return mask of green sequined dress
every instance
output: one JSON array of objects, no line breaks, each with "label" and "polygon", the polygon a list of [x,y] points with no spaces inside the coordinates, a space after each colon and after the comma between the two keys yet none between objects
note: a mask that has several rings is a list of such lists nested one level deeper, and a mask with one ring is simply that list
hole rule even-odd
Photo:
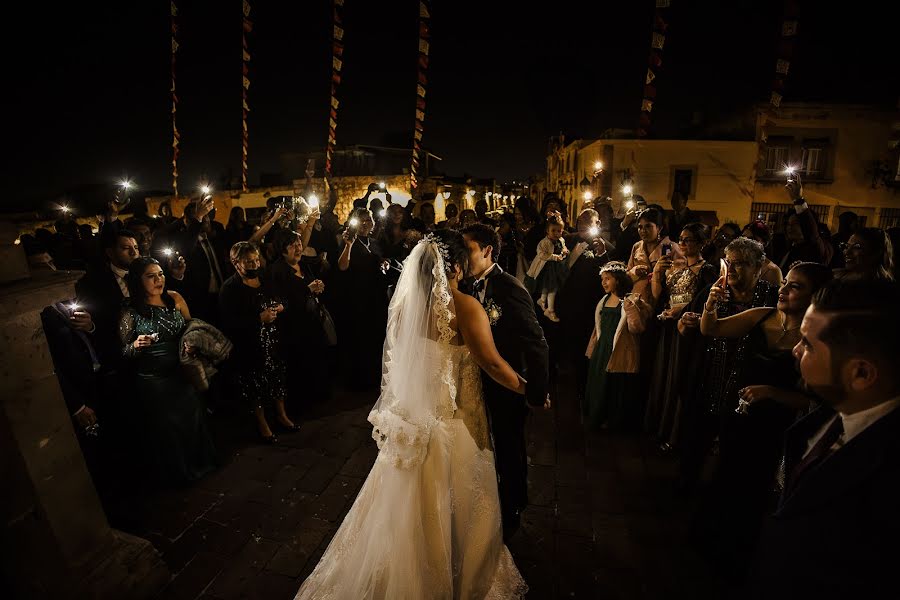
[{"label": "green sequined dress", "polygon": [[[129,388],[122,393],[121,402],[134,402],[137,427],[133,437],[140,447],[138,452],[154,476],[161,482],[169,484],[185,484],[203,477],[215,468],[216,453],[207,423],[205,408],[192,387],[183,376],[179,359],[180,337],[185,325],[184,317],[178,309],[148,306],[149,316],[142,315],[131,308],[125,309],[120,320],[120,337],[126,357],[130,359]],[[135,350],[132,344],[138,335],[145,335],[159,333],[159,340],[140,350]]]}]

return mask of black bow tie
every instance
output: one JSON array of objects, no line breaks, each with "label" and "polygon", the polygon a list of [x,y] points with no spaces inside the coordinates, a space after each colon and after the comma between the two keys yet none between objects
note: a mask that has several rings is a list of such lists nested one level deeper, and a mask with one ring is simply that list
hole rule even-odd
[{"label": "black bow tie", "polygon": [[485,289],[486,281],[485,279],[480,279],[475,281],[472,285],[472,296],[479,297],[482,291]]}]

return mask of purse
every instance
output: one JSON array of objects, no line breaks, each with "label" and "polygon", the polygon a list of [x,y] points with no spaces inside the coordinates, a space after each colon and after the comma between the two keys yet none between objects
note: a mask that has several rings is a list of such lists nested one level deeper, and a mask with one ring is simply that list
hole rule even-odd
[{"label": "purse", "polygon": [[330,313],[324,305],[316,298],[316,302],[318,306],[318,311],[324,336],[325,345],[328,347],[332,347],[336,346],[338,342],[336,328]]}]

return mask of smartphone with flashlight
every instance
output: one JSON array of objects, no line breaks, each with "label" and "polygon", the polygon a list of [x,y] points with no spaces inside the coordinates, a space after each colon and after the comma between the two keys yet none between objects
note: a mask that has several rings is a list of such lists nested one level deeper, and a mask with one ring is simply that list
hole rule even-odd
[{"label": "smartphone with flashlight", "polygon": [[348,236],[351,241],[356,239],[358,235],[359,224],[359,219],[355,217],[350,219],[347,226],[347,230]]},{"label": "smartphone with flashlight", "polygon": [[728,261],[724,259],[720,259],[720,276],[724,278],[725,285],[727,285],[730,265],[729,265]]}]

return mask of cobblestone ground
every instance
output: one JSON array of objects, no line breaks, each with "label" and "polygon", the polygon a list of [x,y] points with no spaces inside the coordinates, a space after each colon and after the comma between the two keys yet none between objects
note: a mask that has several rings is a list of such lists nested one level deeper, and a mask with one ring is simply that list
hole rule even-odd
[{"label": "cobblestone ground", "polygon": [[[189,489],[142,495],[127,505],[128,525],[119,526],[151,540],[162,553],[174,577],[160,598],[225,600],[231,598],[290,599],[314,567],[353,501],[377,454],[365,417],[375,397],[341,393],[333,402],[309,411],[299,432],[280,436],[279,446],[247,445],[249,429],[231,433],[230,460],[216,473]],[[685,544],[688,507],[670,492],[675,462],[657,451],[654,444],[642,437],[584,433],[575,401],[563,375],[553,411],[535,413],[529,422],[530,505],[523,516],[523,525],[510,544],[511,552],[531,589],[528,598],[714,598],[718,593],[704,567]]]}]

